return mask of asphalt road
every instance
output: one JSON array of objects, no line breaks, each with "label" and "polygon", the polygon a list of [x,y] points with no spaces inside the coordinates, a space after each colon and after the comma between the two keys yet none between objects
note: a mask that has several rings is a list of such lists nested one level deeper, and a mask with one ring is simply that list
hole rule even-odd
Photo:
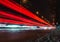
[{"label": "asphalt road", "polygon": [[42,37],[50,32],[49,30],[31,30],[23,31],[15,32],[11,32],[0,30],[0,42],[26,42],[28,40],[33,40],[33,41],[37,39],[37,38],[41,38]]}]

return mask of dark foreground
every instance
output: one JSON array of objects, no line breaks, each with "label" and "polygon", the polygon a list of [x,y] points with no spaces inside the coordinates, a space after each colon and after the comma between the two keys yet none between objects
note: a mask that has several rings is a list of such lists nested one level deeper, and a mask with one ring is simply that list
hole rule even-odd
[{"label": "dark foreground", "polygon": [[41,38],[42,37],[50,32],[49,30],[32,30],[24,31],[16,32],[12,32],[4,31],[0,30],[0,42],[31,42],[30,40],[34,41],[33,42],[38,42],[34,40],[38,39],[36,38]]}]

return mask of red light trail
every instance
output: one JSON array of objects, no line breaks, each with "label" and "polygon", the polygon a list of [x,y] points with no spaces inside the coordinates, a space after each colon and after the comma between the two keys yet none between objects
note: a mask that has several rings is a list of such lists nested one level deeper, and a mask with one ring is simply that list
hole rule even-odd
[{"label": "red light trail", "polygon": [[3,15],[7,17],[8,18],[15,19],[16,20],[23,21],[27,23],[30,23],[36,25],[40,25],[38,26],[43,25],[45,24],[39,24],[38,22],[34,22],[25,18],[21,17],[22,16],[19,17],[14,15],[10,13],[7,13],[3,11],[0,11],[0,15]]},{"label": "red light trail", "polygon": [[34,25],[32,24],[31,24],[23,22],[16,21],[7,19],[1,18],[0,19],[0,23],[5,23],[16,24],[22,24],[30,26]]},{"label": "red light trail", "polygon": [[[0,3],[14,10],[27,16],[29,16],[29,17],[39,21],[40,22],[44,23],[50,26],[51,26],[51,25],[40,18],[35,15],[31,12],[22,6],[21,5],[17,6],[19,5],[13,3],[8,0],[1,0]],[[12,6],[13,6],[13,7],[12,8]]]}]

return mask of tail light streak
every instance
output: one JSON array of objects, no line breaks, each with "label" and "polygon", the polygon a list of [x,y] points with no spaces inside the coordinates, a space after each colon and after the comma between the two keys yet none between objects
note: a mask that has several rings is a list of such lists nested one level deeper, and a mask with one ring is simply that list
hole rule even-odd
[{"label": "tail light streak", "polygon": [[[3,0],[5,1],[1,0],[0,3],[14,10],[27,16],[29,16],[29,17],[39,21],[40,22],[44,23],[50,26],[52,26],[50,24],[38,17],[28,10],[22,6],[21,5],[17,6],[19,5],[13,3],[8,0]],[[12,8],[12,6],[13,6],[13,7]]]}]

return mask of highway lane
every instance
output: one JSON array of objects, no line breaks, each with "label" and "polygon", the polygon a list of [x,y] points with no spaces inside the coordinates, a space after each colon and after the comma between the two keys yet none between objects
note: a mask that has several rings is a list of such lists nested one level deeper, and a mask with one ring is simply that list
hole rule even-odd
[{"label": "highway lane", "polygon": [[33,40],[33,41],[37,39],[37,38],[41,38],[42,37],[50,32],[49,30],[28,30],[16,32],[9,32],[5,30],[4,32],[4,30],[0,30],[0,42],[24,42],[28,40]]}]

